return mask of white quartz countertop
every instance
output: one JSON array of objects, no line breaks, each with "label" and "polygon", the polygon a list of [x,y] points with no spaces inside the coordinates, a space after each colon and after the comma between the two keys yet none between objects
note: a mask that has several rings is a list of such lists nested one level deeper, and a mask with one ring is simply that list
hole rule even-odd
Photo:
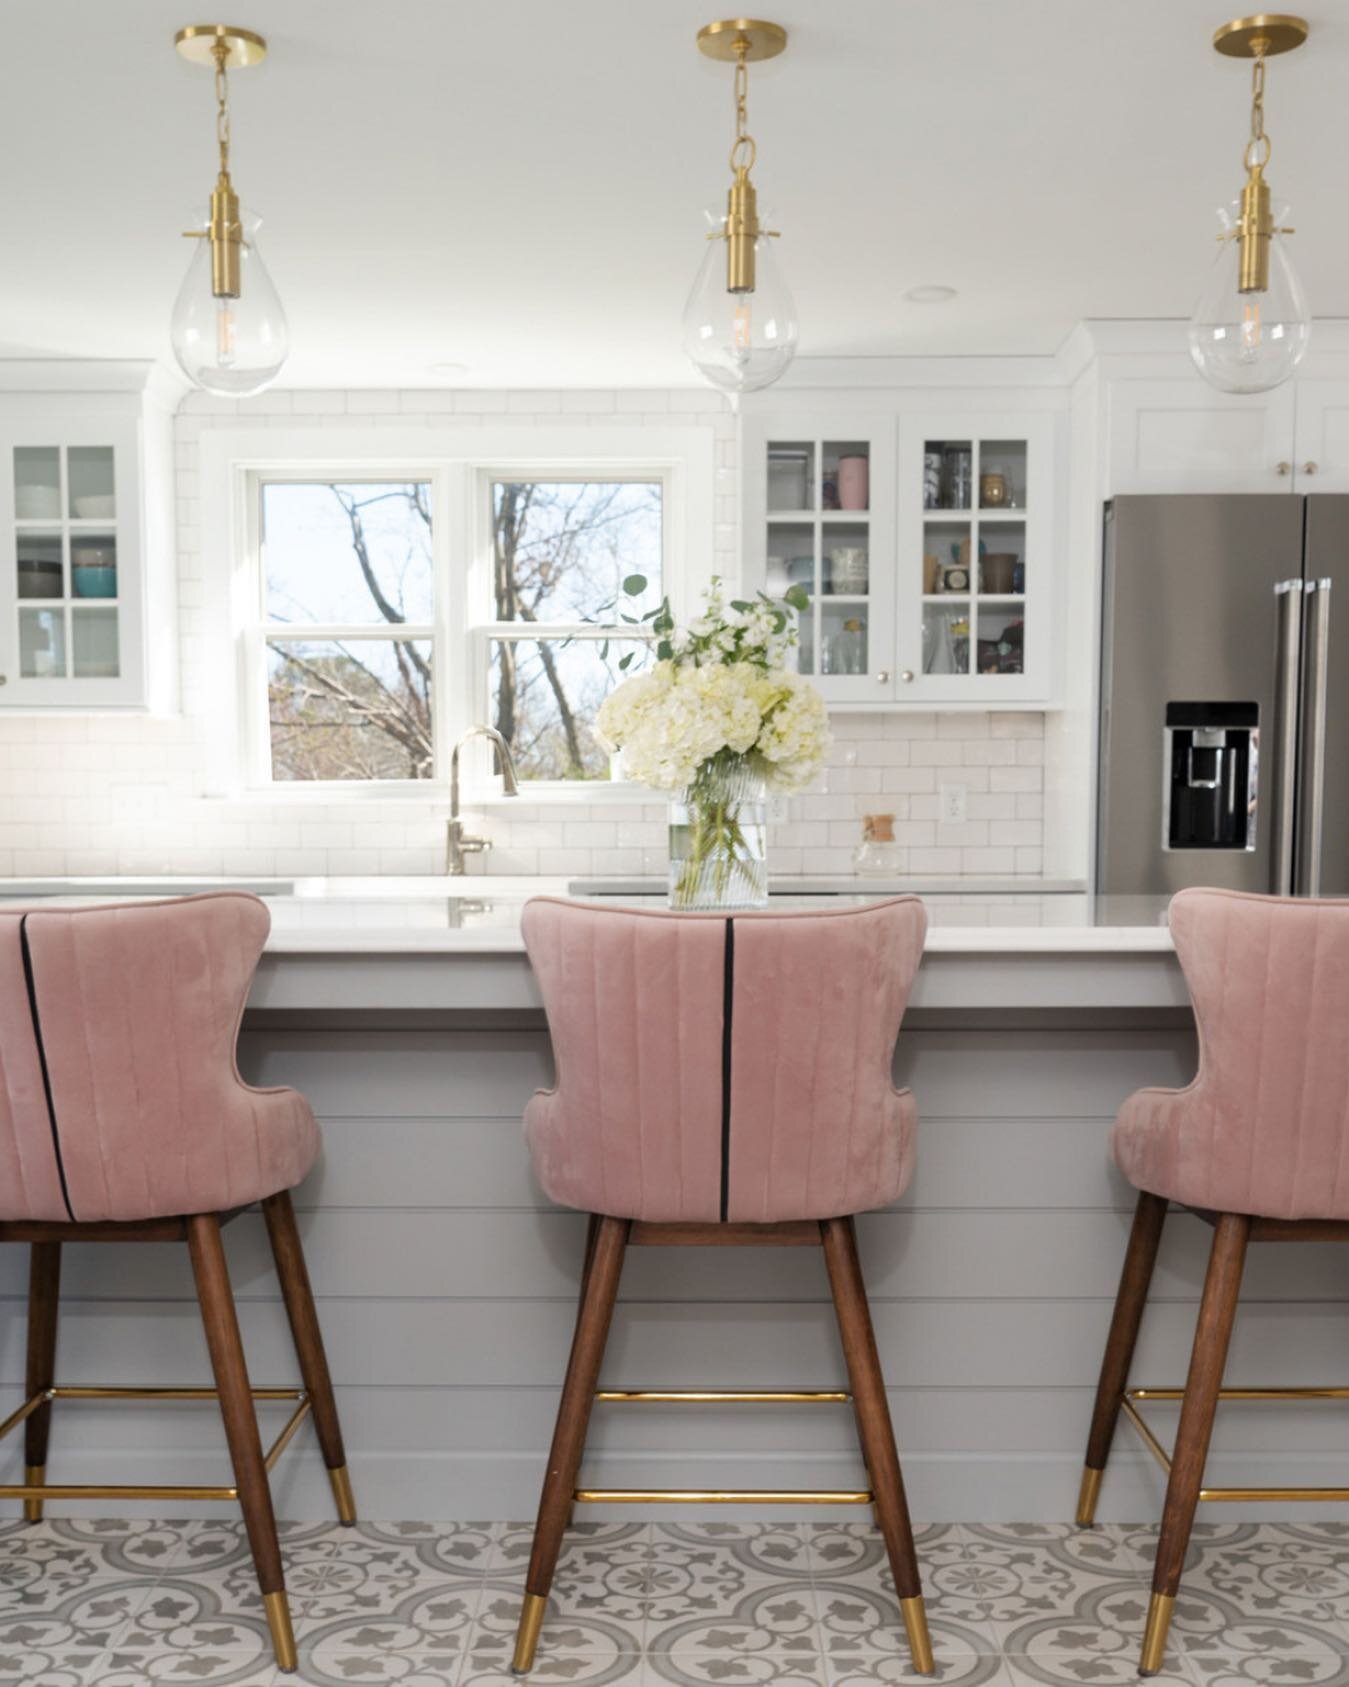
[{"label": "white quartz countertop", "polygon": [[[246,888],[264,896],[273,915],[268,954],[516,954],[522,952],[520,913],[532,895],[569,896],[578,882],[563,877],[474,877],[462,878],[300,878],[285,881],[192,879],[60,880],[0,881],[0,903],[59,907],[222,888]],[[928,953],[1003,955],[1166,953],[1172,950],[1164,897],[1092,897],[1072,889],[1013,888],[1015,881],[912,881],[775,881],[772,909],[840,908],[911,890],[921,894],[929,910]],[[583,881],[587,900],[638,907],[662,907],[665,900],[653,882],[616,881],[612,893],[592,894],[593,881]]]}]

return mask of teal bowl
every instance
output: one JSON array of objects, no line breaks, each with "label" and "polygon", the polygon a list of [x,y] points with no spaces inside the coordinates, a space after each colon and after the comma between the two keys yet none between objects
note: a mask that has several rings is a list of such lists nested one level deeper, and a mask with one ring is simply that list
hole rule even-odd
[{"label": "teal bowl", "polygon": [[117,593],[117,566],[78,564],[72,565],[72,577],[75,596],[82,598],[114,598]]}]

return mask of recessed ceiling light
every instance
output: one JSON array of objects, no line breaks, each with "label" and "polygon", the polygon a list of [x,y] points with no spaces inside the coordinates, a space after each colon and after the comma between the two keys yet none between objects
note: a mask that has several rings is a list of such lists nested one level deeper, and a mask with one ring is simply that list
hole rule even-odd
[{"label": "recessed ceiling light", "polygon": [[469,366],[463,362],[453,361],[439,361],[428,364],[428,372],[438,375],[456,375],[467,373]]},{"label": "recessed ceiling light", "polygon": [[909,289],[903,296],[906,301],[921,304],[934,304],[947,302],[957,297],[957,290],[951,286],[939,284],[923,284]]}]

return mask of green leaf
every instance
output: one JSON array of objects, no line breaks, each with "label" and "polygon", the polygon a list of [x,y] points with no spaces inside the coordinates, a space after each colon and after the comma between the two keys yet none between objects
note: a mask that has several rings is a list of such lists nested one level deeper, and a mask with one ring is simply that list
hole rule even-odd
[{"label": "green leaf", "polygon": [[804,612],[810,606],[810,597],[804,586],[798,583],[790,586],[784,596],[784,601],[799,612]]},{"label": "green leaf", "polygon": [[647,577],[640,573],[634,573],[627,576],[622,583],[623,592],[630,597],[639,597],[646,591],[648,584]]},{"label": "green leaf", "polygon": [[662,639],[657,646],[657,654],[658,660],[670,660],[673,656],[673,647],[669,640]]},{"label": "green leaf", "polygon": [[640,625],[638,618],[625,614],[620,614],[621,621],[629,625]]},{"label": "green leaf", "polygon": [[608,656],[610,641],[606,639],[602,641],[600,653],[602,660],[606,660]]},{"label": "green leaf", "polygon": [[749,612],[753,607],[751,602],[744,600],[732,600],[730,607],[738,612]]},{"label": "green leaf", "polygon": [[636,653],[634,652],[629,652],[620,659],[618,666],[621,671],[625,671],[633,661]]}]

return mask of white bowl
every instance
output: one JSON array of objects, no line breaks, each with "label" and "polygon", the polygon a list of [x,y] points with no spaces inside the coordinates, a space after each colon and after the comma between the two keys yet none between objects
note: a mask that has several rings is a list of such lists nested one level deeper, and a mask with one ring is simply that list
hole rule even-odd
[{"label": "white bowl", "polygon": [[61,513],[59,487],[40,484],[18,484],[15,488],[15,511],[18,519],[58,519]]},{"label": "white bowl", "polygon": [[111,494],[89,494],[75,497],[73,501],[76,517],[81,519],[100,518],[109,518],[115,515],[115,496]]}]

